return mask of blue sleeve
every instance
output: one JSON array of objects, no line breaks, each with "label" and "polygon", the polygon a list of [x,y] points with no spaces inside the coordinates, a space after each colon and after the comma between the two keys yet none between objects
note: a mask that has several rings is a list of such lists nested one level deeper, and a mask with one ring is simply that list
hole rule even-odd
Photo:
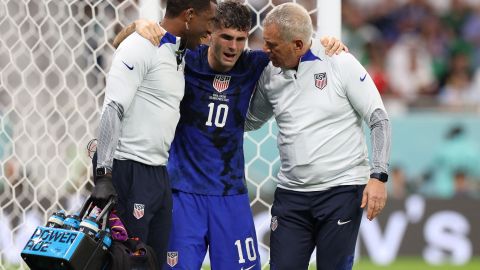
[{"label": "blue sleeve", "polygon": [[260,70],[260,74],[262,72],[264,68],[268,65],[269,61],[268,55],[264,52],[260,50],[247,50],[245,53],[246,60],[255,65]]}]

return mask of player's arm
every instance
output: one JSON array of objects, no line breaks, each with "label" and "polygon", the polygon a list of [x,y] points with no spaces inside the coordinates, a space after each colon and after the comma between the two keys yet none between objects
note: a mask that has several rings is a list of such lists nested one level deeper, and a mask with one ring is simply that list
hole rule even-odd
[{"label": "player's arm", "polygon": [[377,216],[385,206],[387,196],[385,183],[388,177],[388,161],[390,156],[391,136],[391,125],[379,93],[373,81],[363,66],[350,54],[343,54],[335,57],[337,74],[341,74],[342,81],[346,96],[358,114],[361,115],[365,123],[369,126],[371,133],[372,157],[372,165],[370,179],[364,191],[361,208],[367,206],[367,217],[371,220]]},{"label": "player's arm", "polygon": [[124,28],[118,33],[114,39],[113,45],[116,49],[122,41],[131,34],[136,31],[138,33],[143,37],[151,42],[154,46],[158,46],[162,37],[165,34],[166,30],[161,27],[158,23],[152,20],[139,19],[133,23]]},{"label": "player's arm", "polygon": [[251,98],[247,115],[245,123],[245,131],[249,131],[258,129],[265,123],[273,116],[273,109],[270,102],[269,102],[263,86],[267,77],[269,77],[265,69],[257,83],[255,91]]},{"label": "player's arm", "polygon": [[111,177],[114,156],[120,135],[122,121],[125,113],[128,109],[144,76],[147,71],[150,59],[149,58],[153,46],[149,42],[137,35],[131,37],[125,41],[115,53],[110,70],[107,77],[104,103],[99,126],[99,132],[97,148],[97,168],[105,174],[96,178],[95,188],[92,193],[92,197],[99,206],[103,205],[111,196],[115,197],[116,193],[113,187]]}]

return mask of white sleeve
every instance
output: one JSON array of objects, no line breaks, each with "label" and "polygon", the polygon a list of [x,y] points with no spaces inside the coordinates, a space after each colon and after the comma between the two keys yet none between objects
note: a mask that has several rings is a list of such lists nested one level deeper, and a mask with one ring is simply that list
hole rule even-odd
[{"label": "white sleeve", "polygon": [[141,37],[137,34],[132,34],[123,41],[115,53],[110,70],[107,77],[105,96],[99,127],[98,143],[97,148],[97,163],[99,167],[105,167],[111,170],[115,151],[117,146],[121,128],[121,123],[124,115],[135,96],[137,90],[148,70],[152,56],[155,52],[154,48],[149,41]]},{"label": "white sleeve", "polygon": [[377,109],[385,110],[384,106],[379,93],[372,79],[366,70],[358,61],[354,56],[349,53],[342,53],[339,55],[331,57],[334,71],[340,79],[344,93],[355,110],[362,118],[368,126],[373,112]]},{"label": "white sleeve", "polygon": [[138,33],[133,33],[124,40],[120,45],[114,55],[110,70],[106,80],[105,100],[103,108],[112,101],[113,101],[120,105],[126,113],[133,99],[138,88],[146,74],[151,63],[151,59],[155,52],[155,47],[148,40],[143,38]]},{"label": "white sleeve", "polygon": [[364,67],[350,54],[343,53],[335,60],[334,68],[341,81],[342,87],[346,96],[356,112],[360,115],[371,131],[372,159],[372,167],[371,172],[382,172],[386,173],[388,170],[388,161],[390,157],[391,141],[391,128],[389,119],[378,91],[372,79]]},{"label": "white sleeve", "polygon": [[267,72],[268,66],[263,72],[261,76],[256,85],[255,91],[251,99],[245,123],[245,130],[249,131],[258,129],[272,117],[273,113],[273,109],[268,99],[264,86],[268,81],[270,77],[269,72]]}]

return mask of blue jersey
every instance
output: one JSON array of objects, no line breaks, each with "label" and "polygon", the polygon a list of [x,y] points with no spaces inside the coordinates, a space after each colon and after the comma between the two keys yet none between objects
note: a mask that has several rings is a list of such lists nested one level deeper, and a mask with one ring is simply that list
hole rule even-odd
[{"label": "blue jersey", "polygon": [[185,81],[185,94],[180,106],[180,119],[170,151],[168,170],[173,189],[195,194],[212,195],[226,195],[243,194],[247,192],[244,169],[243,137],[245,120],[251,96],[257,81],[269,61],[267,55],[260,51],[245,51],[231,70],[225,73],[213,71],[208,64],[208,46],[200,46],[199,48],[186,54]]}]

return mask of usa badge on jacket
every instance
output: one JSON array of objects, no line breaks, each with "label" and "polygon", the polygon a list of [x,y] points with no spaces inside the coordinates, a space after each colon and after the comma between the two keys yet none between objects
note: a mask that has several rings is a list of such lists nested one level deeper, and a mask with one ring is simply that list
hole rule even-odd
[{"label": "usa badge on jacket", "polygon": [[322,72],[324,73],[320,73],[314,74],[314,76],[315,86],[321,90],[325,88],[327,85],[327,77],[326,72]]},{"label": "usa badge on jacket", "polygon": [[144,215],[145,205],[143,204],[139,204],[135,203],[134,205],[133,212],[133,216],[138,219],[141,219]]}]

